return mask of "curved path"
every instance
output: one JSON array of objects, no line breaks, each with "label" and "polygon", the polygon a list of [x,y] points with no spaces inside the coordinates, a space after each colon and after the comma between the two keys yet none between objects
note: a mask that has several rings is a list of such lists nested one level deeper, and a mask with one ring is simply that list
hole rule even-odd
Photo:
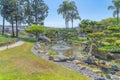
[{"label": "curved path", "polygon": [[16,47],[21,45],[24,44],[24,41],[19,41],[13,44],[8,45],[0,47],[0,51],[5,50],[7,49]]}]

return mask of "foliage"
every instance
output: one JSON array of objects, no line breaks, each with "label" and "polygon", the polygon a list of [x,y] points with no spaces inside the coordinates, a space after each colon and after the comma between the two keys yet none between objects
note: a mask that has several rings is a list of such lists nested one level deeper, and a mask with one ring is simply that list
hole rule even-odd
[{"label": "foliage", "polygon": [[[109,26],[116,25],[116,18],[107,18],[100,21],[100,23],[104,25],[106,26],[104,27]],[[119,19],[120,21],[120,18]]]},{"label": "foliage", "polygon": [[58,29],[56,28],[46,28],[46,30],[45,35],[50,38],[56,38],[58,34]]},{"label": "foliage", "polygon": [[117,52],[115,53],[119,52],[118,53],[120,52],[120,48],[117,46],[106,46],[98,48],[99,51],[110,52],[114,52],[112,53]]},{"label": "foliage", "polygon": [[68,27],[68,23],[71,19],[72,25],[73,28],[73,20],[76,19],[80,19],[79,14],[77,8],[77,7],[74,1],[70,1],[70,2],[66,0],[64,0],[62,4],[60,4],[58,9],[57,10],[58,14],[62,14],[62,15],[65,20],[65,25],[67,29]]},{"label": "foliage", "polygon": [[83,30],[83,32],[90,33],[94,32],[93,31],[93,29],[92,28],[88,28],[87,26],[87,28]]},{"label": "foliage", "polygon": [[119,32],[120,30],[120,26],[114,25],[113,26],[109,26],[108,25],[107,30],[115,31]]},{"label": "foliage", "polygon": [[107,42],[102,42],[102,46],[110,46],[111,44]]},{"label": "foliage", "polygon": [[120,40],[116,40],[115,44],[118,46],[120,46]]},{"label": "foliage", "polygon": [[110,30],[104,30],[104,33],[109,34],[113,32]]},{"label": "foliage", "polygon": [[80,24],[79,23],[79,27],[80,27],[82,31],[80,32],[85,33],[89,33],[93,32],[100,31],[105,28],[103,26],[103,25],[98,22],[89,20],[88,19],[86,20],[82,20]]},{"label": "foliage", "polygon": [[25,31],[33,34],[39,33],[37,34],[41,33],[44,33],[45,32],[45,28],[41,25],[40,25],[35,24],[25,29]]},{"label": "foliage", "polygon": [[87,35],[92,38],[97,38],[95,37],[100,38],[105,36],[106,35],[102,32],[97,32],[93,33]]},{"label": "foliage", "polygon": [[120,33],[112,33],[112,36],[120,38],[118,37],[120,37]]},{"label": "foliage", "polygon": [[57,53],[52,50],[50,50],[49,53],[51,55],[56,55]]},{"label": "foliage", "polygon": [[120,1],[120,0],[112,0],[113,5],[108,6],[108,9],[114,10],[113,13],[114,18],[117,14],[117,18],[116,16],[117,20],[116,22],[118,26],[119,24],[119,19],[120,7],[120,3],[119,5]]},{"label": "foliage", "polygon": [[30,33],[35,35],[38,40],[39,40],[39,36],[45,32],[45,30],[44,26],[36,24],[33,25],[25,29],[26,32]]},{"label": "foliage", "polygon": [[47,16],[48,14],[48,7],[44,2],[43,0],[25,0],[23,1],[24,5],[24,11],[25,23],[28,23],[30,25],[35,23],[39,24],[43,24],[43,22]]},{"label": "foliage", "polygon": [[116,37],[107,37],[109,38],[105,38],[105,41],[110,43],[114,43],[117,39]]},{"label": "foliage", "polygon": [[87,40],[87,38],[82,38],[78,39],[70,39],[67,41],[75,43],[80,43]]}]

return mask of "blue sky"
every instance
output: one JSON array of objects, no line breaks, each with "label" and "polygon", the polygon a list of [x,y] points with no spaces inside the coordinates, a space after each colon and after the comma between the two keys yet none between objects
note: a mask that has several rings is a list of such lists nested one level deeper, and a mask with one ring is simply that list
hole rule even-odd
[{"label": "blue sky", "polygon": [[[112,15],[112,11],[107,9],[108,6],[111,5],[112,5],[112,0],[74,0],[78,8],[79,13],[81,18],[84,19],[88,19],[92,20],[99,21],[106,18],[110,17],[114,17]],[[57,12],[57,10],[59,6],[63,1],[64,0],[44,0],[45,2],[49,7],[49,14],[45,21],[45,25],[47,26],[60,27],[64,27],[64,18],[63,20],[62,15],[58,15]],[[74,25],[77,26],[80,21],[75,21]]]},{"label": "blue sky", "polygon": [[[108,10],[107,7],[112,4],[112,0],[72,0],[75,1],[76,5],[77,5],[80,16],[82,19],[88,19],[92,20],[99,21],[106,18],[110,17],[114,17],[112,15],[112,10]],[[49,12],[48,16],[45,20],[45,26],[58,27],[62,27],[66,26],[64,24],[64,18],[63,20],[62,15],[58,15],[57,10],[59,7],[59,5],[65,0],[44,0],[46,4],[47,4],[49,8]],[[74,21],[74,25],[77,26],[80,21]],[[0,18],[0,24],[2,24],[2,19],[0,16],[1,20]]]}]

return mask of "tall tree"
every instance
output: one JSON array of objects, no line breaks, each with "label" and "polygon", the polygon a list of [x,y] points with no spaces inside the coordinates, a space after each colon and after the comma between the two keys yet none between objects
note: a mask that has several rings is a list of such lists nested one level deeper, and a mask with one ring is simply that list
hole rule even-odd
[{"label": "tall tree", "polygon": [[65,0],[65,2],[64,0],[62,4],[60,4],[60,5],[57,11],[58,11],[58,14],[62,14],[64,19],[65,19],[65,24],[66,28],[68,28],[68,24],[70,20],[72,24],[72,28],[73,27],[73,23],[75,19],[80,19],[79,13],[78,12],[77,7],[74,1],[68,2],[70,1]]},{"label": "tall tree", "polygon": [[44,2],[43,0],[25,0],[24,6],[25,10],[24,8],[25,12],[25,15],[24,13],[25,18],[25,22],[26,22],[30,25],[35,24],[33,23],[42,24],[46,17],[47,17],[48,13],[48,7]]},{"label": "tall tree", "polygon": [[64,19],[65,19],[65,25],[67,29],[68,27],[69,15],[68,17],[69,13],[69,12],[72,8],[73,10],[73,6],[70,4],[71,3],[66,0],[64,1],[63,1],[62,5],[61,3],[57,11],[59,13],[57,14],[62,14]]},{"label": "tall tree", "polygon": [[79,15],[79,11],[78,13],[77,7],[74,1],[71,1],[70,3],[73,7],[72,11],[71,9],[69,16],[70,14],[70,18],[72,25],[72,29],[74,25],[73,26],[74,20],[79,19],[77,20],[81,20],[80,16]]},{"label": "tall tree", "polygon": [[110,9],[115,11],[113,11],[113,16],[115,17],[117,15],[116,19],[117,17],[117,25],[119,25],[119,19],[120,7],[120,0],[112,0],[113,5],[108,6],[109,11]]},{"label": "tall tree", "polygon": [[4,35],[5,27],[5,18],[7,14],[7,9],[8,11],[7,7],[8,8],[7,0],[0,0],[0,13],[3,18],[3,22],[2,31],[2,35]]}]

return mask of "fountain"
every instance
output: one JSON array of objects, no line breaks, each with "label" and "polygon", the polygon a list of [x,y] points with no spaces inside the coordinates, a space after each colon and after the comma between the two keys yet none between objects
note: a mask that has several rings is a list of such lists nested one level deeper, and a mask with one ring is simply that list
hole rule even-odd
[{"label": "fountain", "polygon": [[66,42],[65,42],[61,40],[62,41],[58,41],[57,44],[51,47],[52,50],[58,53],[58,55],[63,56],[64,54],[64,52],[65,54],[67,50],[68,51],[72,49],[71,47],[67,46]]}]

